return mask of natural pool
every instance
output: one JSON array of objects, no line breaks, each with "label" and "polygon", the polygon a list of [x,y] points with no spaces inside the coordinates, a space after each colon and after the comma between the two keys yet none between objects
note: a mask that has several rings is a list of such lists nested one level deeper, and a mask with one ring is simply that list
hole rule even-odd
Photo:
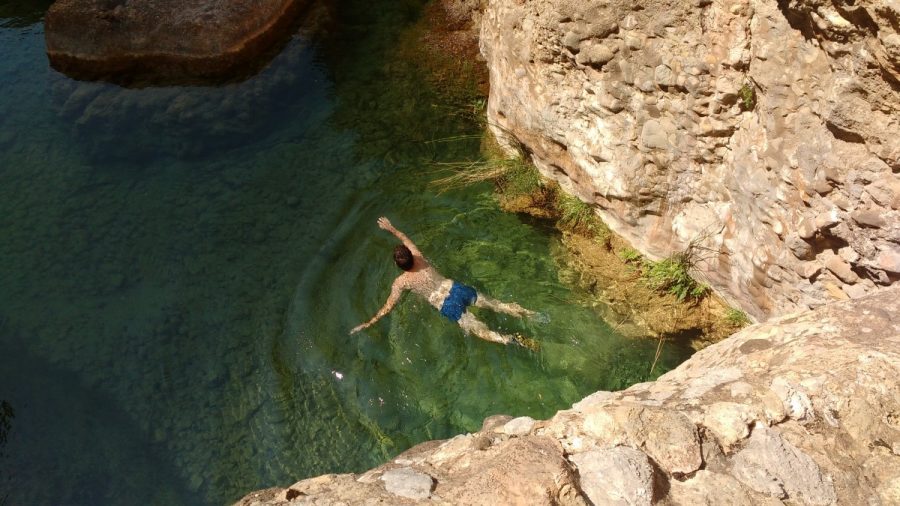
[{"label": "natural pool", "polygon": [[[0,398],[12,407],[13,417],[0,411],[10,430],[6,443],[0,437],[0,504],[223,504],[249,491],[323,473],[359,471],[377,464],[420,441],[478,429],[484,417],[498,413],[546,417],[594,390],[619,388],[648,379],[656,342],[624,340],[599,318],[588,296],[558,280],[563,248],[552,231],[499,210],[487,185],[439,195],[431,185],[434,163],[477,158],[478,135],[451,143],[438,140],[478,133],[477,127],[432,91],[414,67],[393,57],[397,33],[416,19],[421,1],[339,2],[337,23],[329,36],[311,42],[298,35],[257,78],[223,87],[135,89],[72,81],[49,69],[44,53],[41,16],[49,1],[16,0],[0,4]],[[468,338],[423,302],[408,295],[389,318],[361,334],[349,336],[348,329],[371,316],[383,303],[396,270],[389,257],[394,240],[374,225],[384,214],[416,241],[443,274],[465,281],[498,298],[517,301],[550,317],[547,324],[483,314],[492,326],[529,333],[544,344],[538,354]],[[668,346],[654,376],[686,359],[688,350]]]}]

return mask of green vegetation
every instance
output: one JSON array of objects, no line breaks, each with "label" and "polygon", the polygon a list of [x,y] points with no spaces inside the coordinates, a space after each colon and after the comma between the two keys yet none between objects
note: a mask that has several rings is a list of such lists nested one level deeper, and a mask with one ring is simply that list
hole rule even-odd
[{"label": "green vegetation", "polygon": [[458,162],[439,164],[439,170],[451,172],[446,176],[435,180],[431,183],[441,191],[446,191],[463,188],[480,182],[493,181],[503,193],[516,195],[529,193],[542,187],[540,176],[535,168],[520,157],[506,158],[490,157],[472,162]]},{"label": "green vegetation", "polygon": [[487,105],[487,99],[481,96],[477,96],[471,100],[471,107],[472,115],[479,118],[485,118],[486,111]]},{"label": "green vegetation", "polygon": [[506,169],[497,180],[497,184],[500,190],[505,194],[513,196],[522,195],[527,195],[539,190],[543,187],[543,182],[539,173],[535,167],[520,157],[506,160],[504,160]]},{"label": "green vegetation", "polygon": [[621,260],[627,264],[641,264],[643,259],[642,255],[636,250],[630,247],[626,247],[620,251],[618,255]]},{"label": "green vegetation", "polygon": [[742,102],[744,109],[749,110],[753,110],[756,104],[756,96],[754,88],[752,84],[746,81],[742,86],[738,92]]},{"label": "green vegetation", "polygon": [[734,326],[743,326],[748,325],[751,321],[748,315],[743,311],[739,309],[734,308],[730,308],[726,313],[725,320],[730,324]]},{"label": "green vegetation", "polygon": [[584,202],[577,197],[563,192],[558,192],[556,206],[559,213],[558,223],[560,228],[572,231],[596,239],[601,243],[608,246],[611,238],[611,232],[607,226],[596,214],[592,206]]},{"label": "green vegetation", "polygon": [[625,263],[636,267],[640,272],[641,279],[650,287],[656,290],[673,294],[681,301],[688,299],[700,299],[708,293],[709,287],[693,279],[690,275],[694,262],[692,258],[691,248],[684,252],[675,254],[659,261],[654,261],[646,259],[636,250],[630,247],[626,247],[618,252],[619,258]]},{"label": "green vegetation", "polygon": [[673,294],[681,301],[687,298],[701,299],[709,290],[708,286],[697,282],[690,276],[689,272],[692,265],[689,255],[682,253],[673,255],[660,261],[645,261],[642,277],[649,286],[655,289]]}]

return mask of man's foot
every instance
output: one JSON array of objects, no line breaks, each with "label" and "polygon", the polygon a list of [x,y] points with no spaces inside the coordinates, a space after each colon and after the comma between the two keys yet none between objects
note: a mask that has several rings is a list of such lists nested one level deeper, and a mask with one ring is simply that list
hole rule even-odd
[{"label": "man's foot", "polygon": [[510,304],[510,313],[519,317],[530,317],[538,313],[527,309],[515,303]]}]

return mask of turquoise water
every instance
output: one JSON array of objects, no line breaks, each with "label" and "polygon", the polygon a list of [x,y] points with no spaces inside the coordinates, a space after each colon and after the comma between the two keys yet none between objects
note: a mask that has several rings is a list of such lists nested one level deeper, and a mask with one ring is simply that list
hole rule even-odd
[{"label": "turquoise water", "polygon": [[[478,127],[432,91],[413,66],[392,57],[397,33],[416,19],[420,1],[339,2],[334,31],[313,41],[298,34],[261,74],[245,82],[221,87],[134,89],[73,81],[50,70],[44,53],[41,17],[49,1],[0,1],[0,398],[13,409],[1,413],[9,437],[0,438],[0,504],[223,504],[251,491],[327,472],[353,472],[376,465],[416,443],[478,429],[484,417],[498,413],[546,417],[596,389],[617,389],[647,378],[657,343],[622,339],[600,318],[589,296],[558,280],[566,255],[552,230],[499,210],[488,185],[440,194],[431,186],[436,162],[475,159],[479,140],[437,141],[478,133]],[[381,214],[410,235],[443,273],[498,298],[517,301],[550,317],[544,324],[480,312],[493,327],[525,333],[544,343],[539,354],[466,337],[423,301],[407,295],[389,318],[352,337],[347,331],[379,309],[397,272],[389,257],[394,240],[374,225]],[[688,350],[668,346],[654,376],[686,359]]]}]

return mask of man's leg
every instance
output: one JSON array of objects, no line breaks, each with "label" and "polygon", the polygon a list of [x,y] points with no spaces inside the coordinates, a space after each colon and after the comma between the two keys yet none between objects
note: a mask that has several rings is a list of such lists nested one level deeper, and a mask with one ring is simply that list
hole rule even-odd
[{"label": "man's leg", "polygon": [[486,296],[479,293],[474,305],[492,310],[496,312],[501,312],[516,316],[530,316],[536,313],[526,309],[515,303],[506,303]]},{"label": "man's leg", "polygon": [[489,329],[486,325],[468,312],[463,314],[458,323],[463,330],[485,340],[498,343],[505,344],[513,342],[532,351],[538,351],[540,346],[535,340],[518,334],[511,336],[498,333]]},{"label": "man's leg", "polygon": [[461,328],[466,332],[488,341],[504,344],[508,344],[513,338],[491,330],[482,322],[476,318],[470,313],[466,312],[461,317],[458,322]]}]

